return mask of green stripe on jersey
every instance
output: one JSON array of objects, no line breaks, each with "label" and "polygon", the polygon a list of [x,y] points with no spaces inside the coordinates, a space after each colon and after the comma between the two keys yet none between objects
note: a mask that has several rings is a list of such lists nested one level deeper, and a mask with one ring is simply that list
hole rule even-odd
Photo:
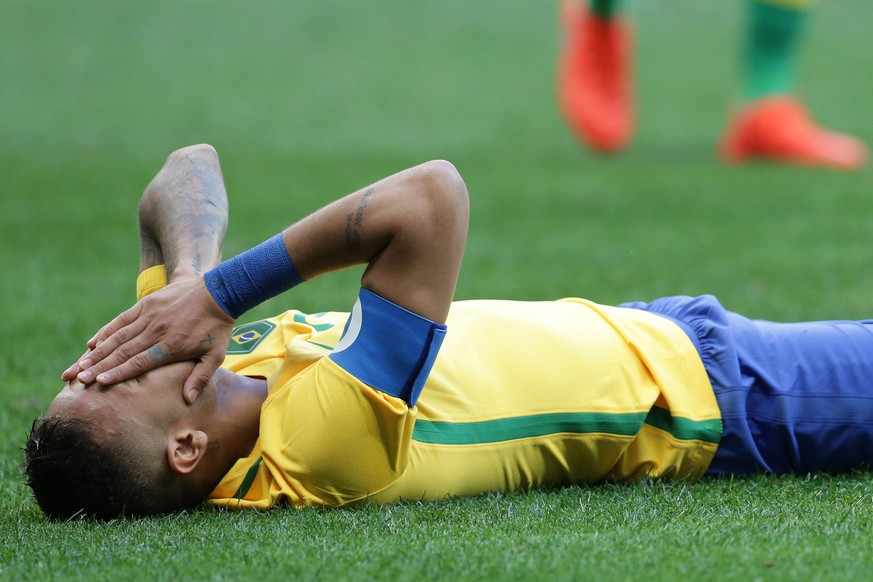
[{"label": "green stripe on jersey", "polygon": [[259,456],[247,472],[240,486],[235,494],[234,493],[233,499],[243,499],[248,492],[254,481],[259,467],[262,461],[262,457]]},{"label": "green stripe on jersey", "polygon": [[722,433],[722,423],[720,419],[696,421],[681,417],[672,417],[669,411],[663,408],[654,406],[645,419],[645,423],[659,429],[667,432],[679,440],[698,440],[718,444]]},{"label": "green stripe on jersey", "polygon": [[636,435],[644,422],[654,427],[669,433],[679,440],[700,440],[706,442],[719,443],[723,426],[720,420],[695,421],[680,417],[672,417],[666,409],[654,407],[649,413],[628,413],[620,414],[598,413],[559,413],[524,416],[476,422],[457,423],[437,421],[417,420],[411,439],[423,443],[449,445],[467,445],[491,443],[563,433],[585,434],[600,433],[628,436]]},{"label": "green stripe on jersey", "polygon": [[602,413],[555,413],[549,414],[524,416],[476,422],[458,423],[435,421],[417,420],[414,429],[412,439],[419,442],[431,444],[464,445],[490,443],[542,436],[559,433],[605,433],[626,436],[636,435],[647,413],[608,414]]}]

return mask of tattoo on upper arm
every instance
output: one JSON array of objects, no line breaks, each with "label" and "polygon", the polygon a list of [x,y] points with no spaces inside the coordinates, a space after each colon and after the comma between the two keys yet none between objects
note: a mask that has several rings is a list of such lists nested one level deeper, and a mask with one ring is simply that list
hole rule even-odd
[{"label": "tattoo on upper arm", "polygon": [[364,212],[373,193],[373,189],[371,188],[363,193],[359,201],[356,212],[349,212],[346,217],[346,246],[350,249],[358,249],[361,245],[361,238],[360,233],[363,226]]}]

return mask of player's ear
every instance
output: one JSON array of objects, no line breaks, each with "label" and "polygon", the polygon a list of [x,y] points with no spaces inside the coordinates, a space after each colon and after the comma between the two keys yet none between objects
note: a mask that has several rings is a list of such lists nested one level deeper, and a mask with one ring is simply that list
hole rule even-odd
[{"label": "player's ear", "polygon": [[172,470],[180,474],[187,474],[192,472],[206,455],[208,442],[208,438],[205,432],[186,428],[178,431],[167,439],[166,451],[168,462]]}]

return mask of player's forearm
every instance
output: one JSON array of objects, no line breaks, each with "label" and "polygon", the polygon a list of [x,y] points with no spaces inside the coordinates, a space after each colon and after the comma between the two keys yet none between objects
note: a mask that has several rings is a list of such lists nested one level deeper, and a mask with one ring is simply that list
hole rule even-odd
[{"label": "player's forearm", "polygon": [[139,212],[141,248],[140,270],[159,264],[165,264],[170,282],[198,276],[217,265],[221,259],[221,249],[228,222],[227,197],[216,153],[210,146],[200,145],[178,150],[169,156],[164,166],[148,186],[141,199]]},{"label": "player's forearm", "polygon": [[[366,263],[361,285],[389,301],[438,324],[445,321],[454,292],[466,239],[469,204],[466,188],[455,167],[446,162],[430,162],[395,175],[329,205],[254,248],[205,272],[202,280],[182,281],[153,293],[108,323],[89,342],[90,356],[77,367],[79,381],[85,384],[96,381],[106,385],[129,379],[168,362],[201,358],[182,390],[188,403],[192,403],[223,360],[233,321],[249,309],[304,279],[351,265]],[[205,234],[214,258],[217,254],[226,219],[223,188],[192,188],[200,197],[209,191],[220,191],[222,204],[214,203],[213,222],[202,220],[203,204],[185,227],[171,226],[183,212],[160,212],[147,206],[144,212],[145,233],[160,243],[166,262],[180,269],[179,263],[204,268],[203,255],[197,264],[197,246],[187,242]],[[175,259],[168,255],[171,240],[174,244]],[[189,249],[184,255],[178,249]]]},{"label": "player's forearm", "polygon": [[465,185],[453,166],[447,162],[437,161],[423,164],[392,176],[330,204],[286,229],[282,234],[222,264],[205,276],[206,285],[215,300],[228,315],[236,319],[250,308],[306,279],[310,279],[327,272],[359,264],[368,264],[362,279],[362,286],[411,311],[434,321],[444,321],[453,295],[467,234],[468,202]]},{"label": "player's forearm", "polygon": [[466,240],[469,209],[466,186],[454,167],[447,162],[433,161],[401,172],[339,200],[285,230],[283,236],[287,251],[303,277],[309,279],[324,273],[358,264],[367,264],[361,285],[411,311],[435,321],[444,321],[454,292]]}]

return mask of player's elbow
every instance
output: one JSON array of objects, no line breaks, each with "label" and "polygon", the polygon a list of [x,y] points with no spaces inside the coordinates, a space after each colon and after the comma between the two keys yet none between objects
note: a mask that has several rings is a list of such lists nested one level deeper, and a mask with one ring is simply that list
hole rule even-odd
[{"label": "player's elbow", "polygon": [[179,149],[171,153],[168,158],[169,161],[188,159],[195,157],[213,158],[217,159],[218,155],[214,147],[208,144],[197,144],[195,145],[187,146]]},{"label": "player's elbow", "polygon": [[424,183],[428,188],[434,192],[455,195],[462,191],[464,197],[466,197],[466,188],[463,179],[455,166],[451,162],[444,160],[432,160],[421,164],[420,168]]},{"label": "player's elbow", "polygon": [[443,160],[433,160],[420,165],[421,170],[418,191],[422,206],[422,212],[430,224],[438,225],[442,228],[448,228],[461,231],[465,237],[469,216],[469,197],[465,182],[455,166],[450,162]]}]

